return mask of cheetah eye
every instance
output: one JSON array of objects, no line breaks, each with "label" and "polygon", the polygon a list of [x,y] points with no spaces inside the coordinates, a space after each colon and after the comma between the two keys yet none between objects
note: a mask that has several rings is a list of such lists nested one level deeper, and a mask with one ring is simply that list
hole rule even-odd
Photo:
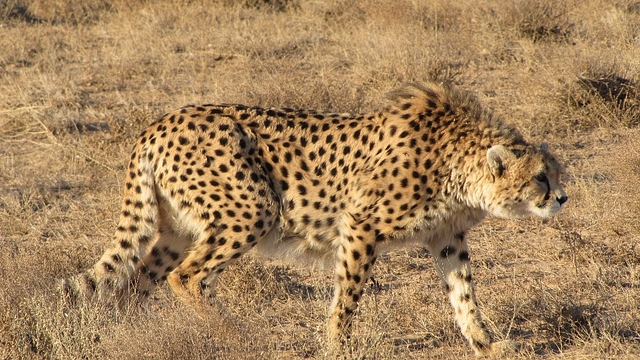
[{"label": "cheetah eye", "polygon": [[533,178],[537,181],[544,184],[548,184],[549,181],[545,173],[542,173],[538,174]]}]

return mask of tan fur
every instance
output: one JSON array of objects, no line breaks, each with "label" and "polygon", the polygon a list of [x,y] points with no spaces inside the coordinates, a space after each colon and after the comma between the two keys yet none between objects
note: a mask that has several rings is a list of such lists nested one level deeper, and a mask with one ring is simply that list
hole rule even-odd
[{"label": "tan fur", "polygon": [[335,268],[335,295],[329,321],[329,336],[336,347],[348,339],[351,318],[378,255],[393,247],[417,243],[431,250],[437,272],[444,281],[460,328],[477,354],[491,354],[509,348],[508,343],[493,343],[480,317],[473,289],[465,232],[489,214],[507,218],[519,218],[532,215],[547,217],[559,211],[567,198],[558,182],[562,169],[546,148],[529,145],[515,130],[496,119],[471,97],[446,86],[413,84],[390,94],[392,104],[382,111],[361,115],[327,114],[286,109],[266,109],[236,105],[187,106],[162,117],[141,134],[133,150],[126,178],[122,213],[113,242],[91,271],[61,283],[66,292],[77,298],[88,297],[126,301],[132,295],[145,298],[165,279],[180,297],[198,307],[204,294],[213,295],[216,276],[237,258],[257,245],[261,253],[332,264]]}]

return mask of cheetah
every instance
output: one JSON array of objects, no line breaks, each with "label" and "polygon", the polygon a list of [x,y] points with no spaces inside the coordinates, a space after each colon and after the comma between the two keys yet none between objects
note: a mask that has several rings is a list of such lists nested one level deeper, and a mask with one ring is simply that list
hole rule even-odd
[{"label": "cheetah", "polygon": [[225,268],[255,246],[260,253],[295,259],[310,259],[335,266],[335,290],[328,323],[329,344],[343,351],[349,340],[352,318],[378,256],[392,248],[416,244],[429,249],[461,330],[476,355],[496,354],[512,348],[511,341],[494,342],[481,317],[474,293],[466,233],[488,214],[501,218],[518,219],[530,216],[553,217],[568,199],[559,182],[563,169],[546,145],[532,146],[515,130],[484,109],[475,97],[445,84],[409,84],[390,94],[390,105],[380,111],[358,115],[232,105],[190,105],[164,115],[140,134],[131,154],[126,176],[122,210],[113,241],[92,269],[57,284],[69,297],[143,301],[165,279],[180,299],[196,306],[215,293],[216,278]]}]

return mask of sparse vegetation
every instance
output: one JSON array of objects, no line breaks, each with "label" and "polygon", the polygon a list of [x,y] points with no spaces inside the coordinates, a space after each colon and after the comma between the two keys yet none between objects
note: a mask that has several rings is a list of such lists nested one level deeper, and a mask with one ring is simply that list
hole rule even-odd
[{"label": "sparse vegetation", "polygon": [[[384,95],[403,82],[440,79],[472,91],[499,116],[518,127],[530,140],[548,143],[566,164],[567,209],[553,220],[508,221],[491,219],[468,235],[479,302],[490,327],[498,338],[510,338],[523,344],[517,358],[582,359],[635,359],[640,351],[640,199],[635,190],[640,186],[640,89],[640,6],[634,1],[555,2],[548,0],[505,2],[492,0],[445,2],[355,0],[304,1],[100,0],[78,1],[0,0],[0,195],[0,358],[72,359],[89,358],[218,359],[325,358],[324,321],[331,294],[331,273],[247,257],[221,276],[220,298],[237,323],[225,323],[220,319],[200,319],[163,286],[144,308],[120,312],[95,306],[68,309],[54,293],[53,280],[83,270],[95,262],[114,229],[120,205],[123,174],[136,134],[163,112],[188,103],[226,102],[358,112],[384,105]],[[367,288],[355,325],[354,358],[474,358],[452,320],[451,311],[428,255],[416,248],[387,254],[376,264],[375,283]]]}]

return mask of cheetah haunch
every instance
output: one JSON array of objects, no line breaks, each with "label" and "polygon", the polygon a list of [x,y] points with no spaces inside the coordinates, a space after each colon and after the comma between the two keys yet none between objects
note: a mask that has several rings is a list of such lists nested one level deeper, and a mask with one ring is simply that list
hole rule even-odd
[{"label": "cheetah haunch", "polygon": [[378,256],[391,247],[416,244],[426,247],[433,255],[436,270],[444,282],[458,324],[476,354],[492,354],[509,345],[494,342],[481,319],[474,294],[465,233],[488,214],[504,218],[551,217],[561,209],[567,198],[558,181],[562,168],[545,146],[528,145],[517,131],[494,118],[472,98],[450,88],[432,85],[409,85],[391,94],[392,104],[382,111],[363,115],[325,114],[309,111],[225,105],[188,106],[163,116],[138,137],[127,172],[122,210],[114,240],[91,270],[59,284],[68,295],[76,297],[127,300],[133,295],[142,300],[166,279],[179,297],[195,305],[201,302],[205,292],[213,293],[216,280],[221,271],[253,247],[276,256],[307,257],[335,264],[335,292],[328,328],[331,344],[338,345],[349,338],[351,319]]}]

